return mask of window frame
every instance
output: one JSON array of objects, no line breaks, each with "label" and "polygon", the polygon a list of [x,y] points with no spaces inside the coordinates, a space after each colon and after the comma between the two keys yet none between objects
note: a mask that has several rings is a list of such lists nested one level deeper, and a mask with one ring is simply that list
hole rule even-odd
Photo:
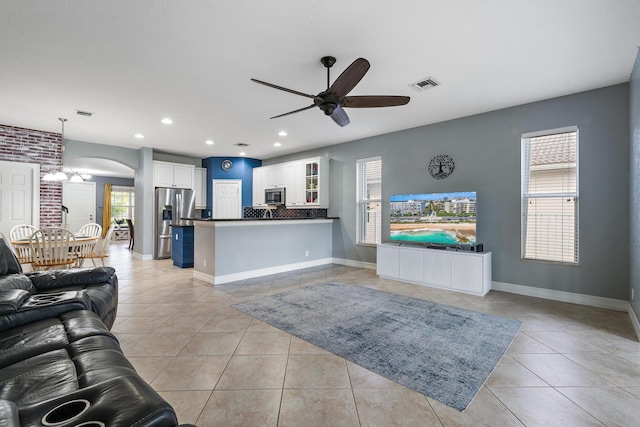
[{"label": "window frame", "polygon": [[[571,266],[577,266],[580,264],[579,229],[579,183],[580,179],[579,168],[579,130],[577,126],[570,126],[566,127],[533,132],[523,133],[521,137],[521,261],[536,262],[557,264]],[[573,197],[574,205],[574,250],[573,261],[562,259],[549,259],[538,257],[526,256],[527,236],[527,215],[529,200],[534,199],[550,199],[559,197]],[[530,181],[530,173],[531,171],[529,145],[526,141],[534,138],[555,135],[575,132],[575,192],[569,191],[529,193],[526,188]]]},{"label": "window frame", "polygon": [[[382,223],[382,156],[375,156],[356,160],[356,245],[363,246],[376,246],[381,243]],[[366,164],[379,161],[379,166],[380,174],[379,178],[380,186],[380,198],[371,198],[361,193],[361,190],[367,187],[362,185],[362,165]],[[366,207],[372,203],[380,203],[380,208],[379,219],[374,231],[373,242],[366,238],[368,233],[364,230],[365,224],[364,219],[366,215],[370,215],[370,211]]]},{"label": "window frame", "polygon": [[[129,218],[133,220],[135,209],[135,191],[134,187],[124,186],[112,186],[111,193],[111,211],[110,213],[111,223],[114,223],[117,218],[113,216],[113,207],[126,207],[130,213],[130,217],[120,217],[124,219]],[[129,193],[129,205],[114,205],[113,201],[114,193]],[[133,201],[133,203],[130,202]]]}]

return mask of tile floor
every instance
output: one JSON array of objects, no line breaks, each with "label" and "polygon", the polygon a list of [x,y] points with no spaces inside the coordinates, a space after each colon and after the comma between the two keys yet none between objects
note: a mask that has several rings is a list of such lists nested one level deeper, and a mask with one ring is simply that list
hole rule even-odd
[{"label": "tile floor", "polygon": [[[170,260],[142,261],[133,258],[124,244],[113,244],[108,264],[116,267],[119,279],[120,301],[117,320],[113,328],[125,352],[141,375],[176,409],[180,422],[208,426],[385,426],[623,426],[640,425],[640,344],[636,339],[627,313],[568,304],[492,291],[483,298],[380,279],[372,271],[337,265],[331,265],[214,286],[192,278],[192,270],[173,267]],[[461,413],[233,309],[231,304],[327,281],[337,280],[522,320],[524,325],[514,342],[467,410]]]}]

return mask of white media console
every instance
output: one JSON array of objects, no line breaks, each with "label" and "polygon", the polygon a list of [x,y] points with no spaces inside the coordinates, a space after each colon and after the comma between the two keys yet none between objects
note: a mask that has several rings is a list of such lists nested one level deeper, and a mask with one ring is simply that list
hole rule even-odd
[{"label": "white media console", "polygon": [[385,243],[377,246],[377,273],[379,277],[446,289],[482,296],[491,290],[491,253],[479,253],[464,251],[430,249],[415,245],[394,243]]}]

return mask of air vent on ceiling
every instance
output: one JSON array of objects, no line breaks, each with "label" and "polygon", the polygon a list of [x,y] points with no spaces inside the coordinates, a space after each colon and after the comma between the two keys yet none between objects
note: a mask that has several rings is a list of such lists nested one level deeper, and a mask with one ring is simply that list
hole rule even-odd
[{"label": "air vent on ceiling", "polygon": [[409,85],[411,87],[418,91],[424,91],[440,85],[441,84],[434,79],[430,77],[426,77],[428,78],[422,79]]},{"label": "air vent on ceiling", "polygon": [[75,110],[77,115],[83,116],[86,117],[91,117],[95,114],[94,113],[80,110]]},{"label": "air vent on ceiling", "polygon": [[250,144],[242,143],[238,143],[234,144],[235,146],[242,147],[248,147],[249,145]]}]

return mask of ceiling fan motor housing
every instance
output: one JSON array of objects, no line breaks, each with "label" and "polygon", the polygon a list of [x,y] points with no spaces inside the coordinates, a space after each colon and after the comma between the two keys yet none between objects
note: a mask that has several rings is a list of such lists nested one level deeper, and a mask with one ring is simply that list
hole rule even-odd
[{"label": "ceiling fan motor housing", "polygon": [[314,102],[324,113],[326,115],[330,116],[335,110],[339,106],[339,101],[338,97],[334,94],[329,92],[323,92],[314,98]]}]

